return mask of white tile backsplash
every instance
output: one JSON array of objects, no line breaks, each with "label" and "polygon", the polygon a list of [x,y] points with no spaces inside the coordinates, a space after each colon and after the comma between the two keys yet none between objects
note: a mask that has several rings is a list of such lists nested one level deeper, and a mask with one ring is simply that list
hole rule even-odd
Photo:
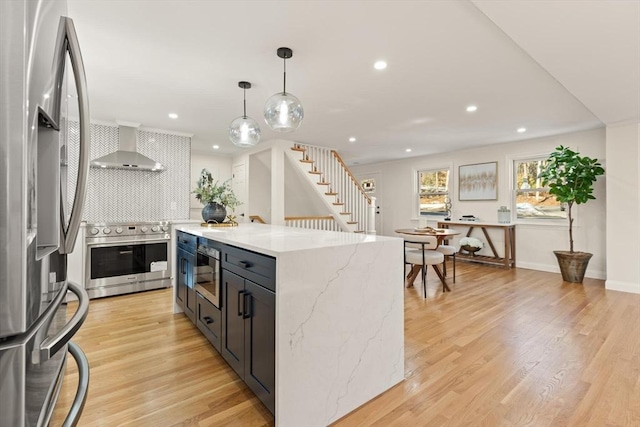
[{"label": "white tile backsplash", "polygon": [[[90,168],[83,219],[89,222],[127,222],[189,219],[190,169],[191,137],[141,130],[137,130],[137,150],[142,154],[164,165],[166,170],[159,172],[112,169]],[[117,150],[119,132],[118,127],[99,124],[91,124],[91,140],[90,159],[92,160]],[[75,189],[77,170],[79,138],[78,122],[69,121],[69,170],[68,181],[70,189]]]}]

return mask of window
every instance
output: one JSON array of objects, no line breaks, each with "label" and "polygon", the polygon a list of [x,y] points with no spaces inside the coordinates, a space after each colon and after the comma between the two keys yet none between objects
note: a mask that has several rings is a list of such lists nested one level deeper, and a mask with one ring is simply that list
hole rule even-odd
[{"label": "window", "polygon": [[419,216],[428,215],[447,215],[447,209],[446,202],[449,201],[449,168],[444,169],[426,170],[418,171]]},{"label": "window", "polygon": [[539,158],[522,159],[514,161],[514,172],[515,203],[518,219],[553,219],[566,218],[566,213],[565,206],[557,201],[553,195],[549,194],[549,187],[542,187],[541,179],[537,177],[546,163],[545,158],[541,157]]}]

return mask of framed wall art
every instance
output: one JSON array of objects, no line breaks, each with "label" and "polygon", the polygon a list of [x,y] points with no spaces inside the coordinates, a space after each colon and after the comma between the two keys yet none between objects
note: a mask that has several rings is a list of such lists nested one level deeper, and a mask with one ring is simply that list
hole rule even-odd
[{"label": "framed wall art", "polygon": [[362,189],[366,192],[368,193],[373,192],[375,192],[375,179],[363,179],[361,182]]},{"label": "framed wall art", "polygon": [[498,183],[497,176],[497,162],[483,163],[459,166],[459,201],[497,200],[497,187]]}]

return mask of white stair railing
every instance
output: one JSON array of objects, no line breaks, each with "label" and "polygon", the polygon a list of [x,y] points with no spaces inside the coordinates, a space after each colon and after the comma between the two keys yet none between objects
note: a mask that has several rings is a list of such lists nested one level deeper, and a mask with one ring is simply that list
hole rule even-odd
[{"label": "white stair railing", "polygon": [[375,234],[375,218],[370,218],[371,213],[376,211],[369,208],[373,206],[371,198],[367,195],[339,155],[336,151],[322,147],[299,144],[295,146],[305,150],[304,155],[306,159],[313,161],[312,172],[319,172],[319,182],[329,183],[325,193],[335,194],[335,200],[334,205],[342,207],[340,214],[347,216],[347,224],[356,224],[356,231]]},{"label": "white stair railing", "polygon": [[285,225],[290,227],[314,229],[319,230],[342,231],[340,226],[332,216],[303,216],[301,217],[285,217]]}]

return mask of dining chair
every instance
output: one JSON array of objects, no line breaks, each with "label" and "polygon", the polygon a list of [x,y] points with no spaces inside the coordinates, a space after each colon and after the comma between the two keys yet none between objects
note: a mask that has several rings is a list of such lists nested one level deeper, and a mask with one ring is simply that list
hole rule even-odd
[{"label": "dining chair", "polygon": [[[444,278],[437,267],[438,264],[443,264],[444,260],[444,254],[435,250],[438,246],[437,237],[429,235],[422,236],[418,235],[406,236],[403,236],[405,243],[405,264],[417,265],[421,267],[423,288],[423,295],[426,299],[426,288],[427,266],[431,265],[434,269],[441,280],[443,284],[443,293],[448,289]],[[410,281],[415,280],[415,275],[410,275]]]},{"label": "dining chair", "polygon": [[447,277],[447,268],[446,264],[447,258],[451,258],[453,267],[453,283],[455,283],[456,277],[456,254],[458,250],[456,246],[450,245],[446,245],[440,244],[435,250],[439,252],[443,253],[445,258],[443,264],[443,273],[444,277]]}]

